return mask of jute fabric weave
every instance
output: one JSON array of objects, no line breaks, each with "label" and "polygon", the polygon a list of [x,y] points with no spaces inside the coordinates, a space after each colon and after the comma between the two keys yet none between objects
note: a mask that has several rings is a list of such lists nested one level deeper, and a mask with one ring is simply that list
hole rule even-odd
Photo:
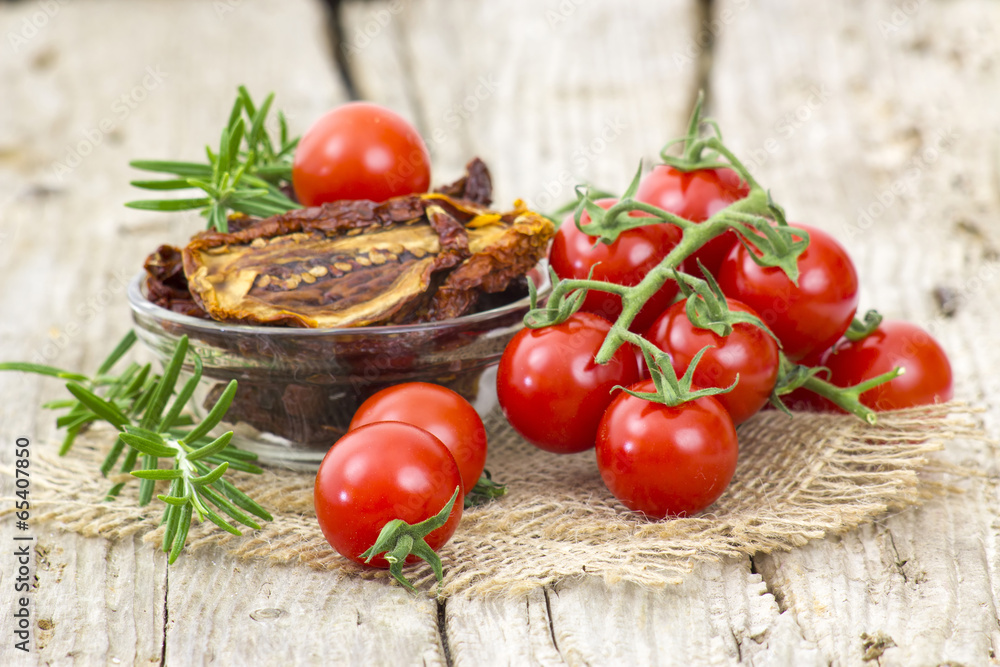
[{"label": "jute fabric weave", "polygon": [[[679,582],[696,563],[797,547],[825,535],[847,531],[894,508],[915,504],[947,490],[954,479],[932,456],[954,438],[980,438],[972,408],[959,403],[883,414],[875,427],[849,416],[763,412],[739,428],[740,454],[736,475],[725,495],[705,513],[694,517],[651,521],[628,511],[610,495],[600,479],[593,451],[567,456],[545,453],[524,442],[498,415],[488,420],[490,451],[487,466],[497,480],[509,483],[507,496],[466,512],[454,537],[440,552],[446,571],[441,595],[516,596],[569,578],[591,576],[655,587]],[[389,580],[385,572],[359,567],[333,552],[318,529],[312,505],[313,475],[269,468],[263,475],[233,474],[232,481],[271,511],[275,520],[240,537],[230,536],[208,523],[192,526],[185,555],[207,548],[221,548],[237,559],[263,559],[277,565],[304,566],[351,576]],[[100,479],[96,468],[114,439],[112,430],[99,429],[84,436],[65,458],[43,453],[32,462],[33,490],[37,519],[84,535],[118,539],[137,535],[159,544],[162,533],[158,501],[143,509],[137,506],[137,484],[130,484],[118,499],[104,503],[104,494],[114,480]],[[408,577],[423,591],[435,591],[432,570],[423,563],[407,567]]]}]

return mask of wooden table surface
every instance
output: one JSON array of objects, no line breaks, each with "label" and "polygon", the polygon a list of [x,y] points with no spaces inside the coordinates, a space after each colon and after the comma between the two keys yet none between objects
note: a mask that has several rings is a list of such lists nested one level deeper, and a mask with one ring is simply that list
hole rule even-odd
[{"label": "wooden table surface", "polygon": [[[545,210],[571,197],[573,184],[583,180],[622,190],[642,157],[650,161],[665,140],[680,134],[699,88],[730,143],[790,215],[831,231],[852,251],[863,282],[862,305],[929,326],[952,355],[958,397],[981,404],[988,433],[999,435],[1000,363],[995,325],[1000,323],[1000,170],[996,105],[1000,100],[1000,5],[990,0],[933,0],[805,2],[790,0],[439,0],[345,1],[332,9],[317,0],[26,0],[0,4],[0,357],[90,370],[131,324],[122,286],[160,241],[181,241],[200,227],[200,218],[130,211],[129,158],[196,159],[217,137],[238,83],[260,96],[271,90],[299,133],[327,108],[355,96],[386,104],[416,122],[431,147],[437,183],[456,177],[469,157],[481,155],[493,169],[499,204],[520,197]],[[34,525],[31,653],[14,650],[16,597],[12,521],[0,523],[0,664],[528,664],[993,665],[1000,640],[997,612],[1000,569],[996,449],[986,445],[956,443],[942,458],[986,473],[950,495],[795,550],[699,567],[681,586],[655,591],[579,578],[514,601],[415,598],[401,588],[202,552],[167,567],[163,554],[141,539],[114,542],[62,533],[55,524]],[[63,391],[55,380],[0,373],[0,459],[7,508],[15,438],[28,437],[37,449],[58,444],[52,414],[37,407]]]}]

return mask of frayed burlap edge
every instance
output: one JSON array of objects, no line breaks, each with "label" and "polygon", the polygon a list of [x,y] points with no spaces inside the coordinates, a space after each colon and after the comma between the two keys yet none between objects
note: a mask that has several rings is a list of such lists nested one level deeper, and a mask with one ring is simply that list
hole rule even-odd
[{"label": "frayed burlap edge", "polygon": [[[466,512],[455,536],[441,551],[446,576],[440,595],[521,596],[545,585],[580,576],[596,576],[610,583],[625,581],[652,587],[678,583],[699,562],[790,549],[827,535],[847,531],[894,509],[917,504],[949,490],[945,474],[977,474],[932,460],[930,456],[953,439],[985,439],[969,405],[953,403],[882,414],[876,427],[842,415],[761,413],[740,428],[740,459],[736,475],[725,495],[707,512],[692,518],[648,521],[624,509],[602,485],[592,452],[569,456],[552,455],[528,445],[497,416],[490,420],[490,468],[497,479],[508,483],[508,496]],[[101,502],[112,482],[95,473],[114,437],[110,430],[96,430],[80,440],[68,456],[60,458],[39,448],[31,466],[35,519],[66,531],[115,540],[138,535],[159,545],[162,535],[159,506],[137,507],[137,484],[131,484],[116,501]],[[385,572],[359,567],[331,551],[317,526],[312,505],[313,475],[269,468],[263,475],[233,474],[232,481],[274,513],[274,521],[240,537],[228,535],[208,523],[191,527],[185,554],[217,546],[239,559],[261,559],[275,564],[300,565],[370,579],[387,579]],[[433,572],[424,563],[410,567],[407,575],[423,590],[433,590]]]}]

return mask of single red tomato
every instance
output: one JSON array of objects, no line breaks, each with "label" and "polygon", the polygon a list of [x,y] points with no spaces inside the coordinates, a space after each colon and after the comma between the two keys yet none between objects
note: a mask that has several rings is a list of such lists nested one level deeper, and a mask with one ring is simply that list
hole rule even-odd
[{"label": "single red tomato", "polygon": [[760,267],[742,244],[735,246],[723,262],[718,273],[718,282],[726,296],[741,301],[757,312],[782,343],[782,350],[790,360],[795,361],[832,346],[849,327],[858,306],[859,286],[857,272],[846,250],[830,235],[814,227],[801,224],[791,224],[796,228],[806,230],[810,236],[809,246],[798,258],[799,277],[797,287],[779,267]]},{"label": "single red tomato", "polygon": [[297,198],[305,206],[316,206],[323,203],[341,200],[367,200],[381,202],[395,196],[426,192],[430,183],[430,158],[426,145],[414,127],[397,113],[378,105],[366,102],[352,102],[335,108],[325,114],[302,136],[294,155],[292,181]]},{"label": "single red tomato", "polygon": [[574,453],[593,448],[601,415],[613,398],[612,390],[616,385],[627,386],[639,379],[635,355],[628,346],[621,346],[607,364],[599,365],[593,359],[612,326],[608,321],[592,313],[577,312],[562,324],[538,329],[524,329],[516,334],[505,349],[498,366],[497,389],[499,402],[509,422],[523,436],[539,448],[556,453]]},{"label": "single red tomato", "polygon": [[[596,238],[580,232],[571,213],[564,220],[554,238],[549,255],[550,264],[560,278],[586,279],[593,267],[592,279],[628,286],[638,284],[678,243],[682,235],[680,228],[670,224],[656,224],[623,232],[612,244],[596,243]],[[630,329],[634,331],[642,331],[673,301],[679,291],[675,282],[669,279],[657,292],[652,295],[634,319]],[[622,310],[621,297],[592,289],[588,294],[581,309],[601,316],[611,321],[617,320]],[[619,200],[608,198],[594,202],[606,210]],[[583,211],[580,224],[588,224],[591,218]]]},{"label": "single red tomato", "polygon": [[[605,485],[626,507],[654,518],[691,515],[704,510],[720,497],[730,482],[735,471],[738,455],[737,434],[728,413],[714,397],[704,397],[672,407],[644,400],[622,392],[614,399],[601,420],[596,449],[598,467]],[[654,390],[652,380],[647,380],[631,387],[633,391],[650,392]]]},{"label": "single red tomato", "polygon": [[[462,482],[460,470],[451,453],[437,437],[418,427],[400,422],[379,422],[360,427],[347,433],[336,442],[321,462],[314,486],[314,500],[317,519],[326,539],[336,551],[355,562],[364,563],[361,554],[374,545],[383,527],[395,518],[412,525],[434,516],[444,508]],[[454,504],[446,524],[425,536],[425,541],[435,551],[450,539],[461,519],[463,503],[459,501]],[[382,555],[375,555],[367,565],[385,568],[389,565]],[[409,556],[406,562],[415,562],[417,557]]]},{"label": "single red tomato", "polygon": [[[728,387],[738,378],[738,382],[732,391],[714,396],[727,411],[736,425],[745,421],[767,403],[777,378],[779,362],[778,346],[774,339],[760,328],[747,323],[736,323],[729,336],[719,336],[709,330],[695,327],[688,318],[685,310],[687,299],[671,306],[644,334],[645,338],[670,355],[673,367],[678,377],[684,374],[697,353],[707,346],[712,346],[703,355],[693,375],[693,383],[701,388]],[[733,299],[726,299],[729,310],[757,315],[751,308]]]},{"label": "single red tomato", "polygon": [[[843,338],[824,358],[822,364],[831,370],[830,383],[842,387],[852,386],[890,371],[897,366],[905,369],[903,374],[860,395],[859,399],[862,404],[876,411],[894,410],[949,401],[953,395],[952,371],[947,355],[938,343],[923,329],[909,322],[884,320],[875,331],[860,341],[853,342]],[[835,409],[839,409],[824,399],[824,403]]]},{"label": "single red tomato", "polygon": [[436,436],[451,452],[460,468],[465,491],[469,493],[478,481],[484,468],[487,452],[487,434],[481,418],[472,406],[461,395],[443,386],[422,382],[410,382],[386,388],[369,397],[356,411],[349,426],[349,431],[374,422],[393,421],[403,422],[417,426]]},{"label": "single red tomato", "polygon": [[[668,165],[658,165],[641,180],[636,199],[653,205],[693,222],[702,222],[733,202],[749,195],[749,187],[735,171],[726,168],[712,169],[701,169],[690,172],[682,172]],[[711,273],[716,274],[719,266],[732,247],[739,242],[735,232],[728,232],[711,240],[691,256],[689,267],[697,267],[696,260],[701,262]]]}]

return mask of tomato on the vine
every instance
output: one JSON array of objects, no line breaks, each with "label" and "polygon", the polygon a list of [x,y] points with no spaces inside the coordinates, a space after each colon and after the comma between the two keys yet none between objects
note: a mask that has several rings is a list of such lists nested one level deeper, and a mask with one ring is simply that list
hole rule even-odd
[{"label": "tomato on the vine", "polygon": [[795,228],[806,230],[810,238],[809,245],[798,259],[798,286],[778,267],[760,267],[743,244],[735,246],[723,262],[718,273],[718,282],[725,295],[740,301],[754,309],[781,341],[783,351],[789,359],[795,361],[832,346],[849,327],[856,311],[859,297],[859,284],[856,270],[846,250],[830,235],[814,227],[800,224],[790,224]]},{"label": "tomato on the vine", "polygon": [[[321,463],[314,486],[314,500],[317,519],[327,541],[343,556],[360,563],[366,561],[360,555],[374,545],[383,527],[395,518],[414,525],[435,515],[445,507],[462,480],[458,465],[450,452],[438,438],[423,429],[400,422],[379,422],[360,427],[342,436],[328,452]],[[435,551],[449,540],[460,521],[463,506],[460,501],[454,504],[445,524],[427,535],[424,540]],[[385,568],[389,565],[382,555],[375,555],[367,565]],[[410,555],[406,562],[415,562],[416,558]]]},{"label": "tomato on the vine", "polygon": [[[690,515],[704,510],[720,497],[730,482],[735,471],[738,455],[737,434],[728,413],[714,397],[703,397],[672,407],[648,401],[623,392],[614,399],[601,420],[596,447],[597,461],[601,476],[608,489],[628,508],[654,518]],[[630,387],[633,391],[650,392],[655,390],[651,379]]]},{"label": "tomato on the vine", "polygon": [[381,202],[395,196],[426,192],[430,183],[430,158],[426,145],[414,127],[400,115],[384,107],[368,102],[352,102],[333,109],[317,120],[302,137],[294,155],[292,181],[298,200],[305,206],[315,206],[326,202],[364,199]]},{"label": "tomato on the vine", "polygon": [[[822,364],[830,369],[830,382],[840,387],[849,387],[891,371],[895,367],[905,368],[904,373],[887,382],[861,393],[859,399],[862,404],[876,411],[894,410],[949,401],[953,395],[953,382],[951,366],[944,350],[929,334],[919,327],[908,322],[883,320],[875,331],[859,341],[842,340],[824,357]],[[824,399],[820,399],[829,407],[840,410]]]},{"label": "tomato on the vine", "polygon": [[[803,388],[798,388],[779,397],[783,403],[790,411],[824,411],[832,408],[833,404],[813,392]],[[806,357],[797,361],[797,364],[812,368],[824,365],[823,360],[829,349],[812,352]],[[822,372],[817,376],[823,380],[828,380],[828,373]]]},{"label": "tomato on the vine", "polygon": [[574,453],[594,447],[598,424],[605,409],[613,398],[612,390],[616,385],[627,386],[639,379],[636,359],[632,350],[622,345],[607,364],[599,365],[593,359],[611,328],[610,322],[592,313],[576,312],[561,324],[537,329],[524,329],[517,333],[507,346],[499,364],[497,380],[498,399],[507,419],[518,432],[541,449],[557,453]]},{"label": "tomato on the vine", "polygon": [[[611,244],[598,243],[596,238],[583,233],[575,224],[572,213],[564,220],[554,238],[549,255],[550,264],[561,279],[586,279],[590,274],[593,279],[628,286],[636,285],[676,246],[682,235],[681,229],[672,224],[660,223],[625,231]],[[678,293],[677,284],[672,280],[667,280],[661,288],[651,296],[634,319],[630,329],[641,332],[671,303]],[[581,309],[601,316],[614,322],[622,312],[621,298],[616,295],[592,289],[587,295]],[[597,205],[607,210],[619,200],[610,198],[595,200]],[[590,216],[584,211],[581,216],[581,225],[590,223]]]},{"label": "tomato on the vine", "polygon": [[[670,356],[672,365],[678,377],[683,375],[698,352],[709,345],[693,374],[692,383],[699,388],[728,387],[738,378],[738,382],[732,391],[714,396],[729,413],[734,423],[738,425],[760,410],[767,402],[776,382],[779,365],[778,343],[767,333],[753,324],[742,322],[734,324],[730,335],[722,337],[709,330],[694,327],[685,311],[687,299],[673,305],[654,322],[643,336]],[[758,315],[750,308],[736,300],[726,299],[729,311]]]},{"label": "tomato on the vine", "polygon": [[461,470],[464,489],[469,493],[478,482],[483,470],[487,453],[487,434],[481,418],[472,406],[461,395],[443,386],[422,382],[411,382],[385,388],[368,398],[355,412],[349,427],[352,431],[367,424],[386,421],[400,421],[417,426],[436,436],[452,453]]},{"label": "tomato on the vine", "polygon": [[[653,205],[693,222],[703,222],[720,210],[749,194],[749,187],[734,170],[726,168],[700,169],[686,173],[667,165],[658,165],[641,180],[635,199]],[[719,266],[738,239],[734,232],[729,231],[711,240],[691,256],[690,266],[697,266],[696,261],[700,261],[714,275]]]}]

